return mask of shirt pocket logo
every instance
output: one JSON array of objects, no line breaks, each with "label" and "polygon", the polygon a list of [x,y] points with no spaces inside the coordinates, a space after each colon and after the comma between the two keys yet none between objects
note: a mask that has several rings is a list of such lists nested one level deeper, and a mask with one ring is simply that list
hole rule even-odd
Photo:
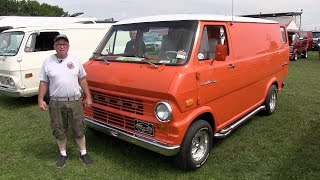
[{"label": "shirt pocket logo", "polygon": [[71,62],[70,61],[67,65],[68,68],[70,69],[74,69],[75,67],[73,63]]}]

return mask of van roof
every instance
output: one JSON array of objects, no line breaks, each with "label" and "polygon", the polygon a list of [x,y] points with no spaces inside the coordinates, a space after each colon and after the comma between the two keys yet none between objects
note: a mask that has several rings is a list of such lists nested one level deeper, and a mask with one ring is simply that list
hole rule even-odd
[{"label": "van roof", "polygon": [[89,18],[83,17],[55,17],[35,16],[0,16],[0,27],[5,26],[9,26],[14,28],[21,27],[32,26],[36,26],[40,24],[43,26],[48,25],[61,24],[65,24],[72,23],[80,21],[93,21],[97,20],[96,18],[92,18],[88,17]]},{"label": "van roof", "polygon": [[216,15],[208,14],[171,14],[169,15],[163,15],[149,16],[124,20],[117,22],[116,25],[124,24],[128,24],[146,22],[167,21],[189,20],[193,20],[214,21],[241,22],[246,22],[263,23],[267,23],[278,24],[278,22],[274,21],[256,18],[252,18],[233,16]]},{"label": "van roof", "polygon": [[22,31],[25,32],[31,31],[44,30],[49,29],[47,30],[56,29],[81,29],[85,28],[88,29],[93,28],[91,29],[98,28],[109,28],[115,23],[111,23],[110,22],[106,23],[102,23],[90,24],[76,23],[60,25],[56,25],[38,26],[33,26],[25,27],[10,29],[3,31],[4,32]]}]

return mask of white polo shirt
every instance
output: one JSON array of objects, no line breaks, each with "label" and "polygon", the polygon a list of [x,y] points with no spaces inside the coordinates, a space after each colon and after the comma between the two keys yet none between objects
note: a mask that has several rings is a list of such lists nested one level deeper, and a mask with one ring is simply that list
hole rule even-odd
[{"label": "white polo shirt", "polygon": [[49,92],[50,97],[70,97],[80,95],[80,88],[79,84],[78,79],[83,78],[86,74],[82,64],[79,59],[79,58],[69,53],[68,56],[60,62],[61,60],[57,58],[55,54],[53,54],[46,58],[44,61],[39,75],[40,81],[49,82]]}]

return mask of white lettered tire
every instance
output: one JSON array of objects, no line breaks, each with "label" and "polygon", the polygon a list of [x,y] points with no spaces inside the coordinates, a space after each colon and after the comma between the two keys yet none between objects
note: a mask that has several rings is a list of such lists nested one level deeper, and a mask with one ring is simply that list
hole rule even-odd
[{"label": "white lettered tire", "polygon": [[184,170],[194,170],[201,167],[206,161],[210,153],[212,147],[213,139],[213,132],[211,127],[209,123],[204,120],[199,119],[191,124],[186,133],[183,140],[180,151],[179,152],[174,158],[175,158],[175,164],[180,168]]}]

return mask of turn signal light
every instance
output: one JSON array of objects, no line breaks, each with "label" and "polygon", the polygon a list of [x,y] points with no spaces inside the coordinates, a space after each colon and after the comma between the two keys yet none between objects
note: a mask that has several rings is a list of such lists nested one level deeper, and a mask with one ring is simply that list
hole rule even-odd
[{"label": "turn signal light", "polygon": [[29,78],[33,77],[33,74],[31,73],[27,73],[29,74],[25,74],[25,78]]},{"label": "turn signal light", "polygon": [[194,99],[192,98],[193,99],[189,99],[185,101],[186,106],[188,107],[193,105],[194,103]]}]

